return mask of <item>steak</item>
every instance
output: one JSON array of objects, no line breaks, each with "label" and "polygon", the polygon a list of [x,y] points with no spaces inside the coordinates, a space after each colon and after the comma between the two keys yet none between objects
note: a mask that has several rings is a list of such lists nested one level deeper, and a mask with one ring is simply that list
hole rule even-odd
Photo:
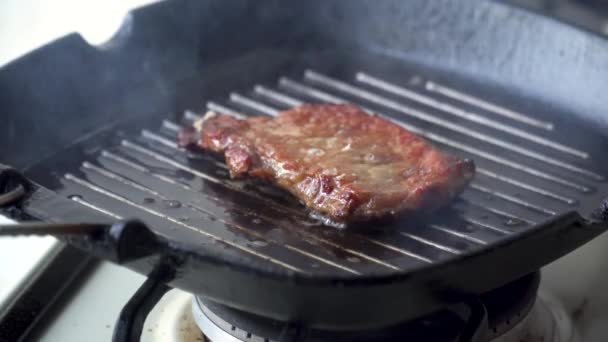
[{"label": "steak", "polygon": [[442,152],[423,139],[392,122],[375,115],[369,115],[357,106],[346,104],[306,104],[282,112],[275,117],[262,116],[239,119],[232,116],[210,112],[178,135],[180,146],[195,145],[205,150],[223,153],[232,178],[250,176],[267,180],[290,192],[310,208],[338,223],[356,222],[396,215],[403,212],[428,212],[444,205],[461,192],[474,176],[475,167],[472,161],[451,156]]}]

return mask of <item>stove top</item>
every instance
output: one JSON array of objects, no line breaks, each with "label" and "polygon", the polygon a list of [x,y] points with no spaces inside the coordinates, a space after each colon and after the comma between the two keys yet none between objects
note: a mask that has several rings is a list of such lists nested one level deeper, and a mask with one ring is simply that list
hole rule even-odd
[{"label": "stove top", "polygon": [[[206,305],[199,298],[192,301],[193,316],[185,312],[178,328],[179,333],[174,341],[179,342],[199,341],[204,340],[210,342],[251,342],[300,341],[397,341],[458,342],[458,326],[463,323],[452,317],[447,316],[435,317],[443,322],[439,325],[431,319],[420,320],[417,331],[410,330],[406,335],[389,337],[376,335],[366,338],[360,335],[356,335],[349,338],[343,338],[335,336],[329,336],[325,333],[308,334],[297,337],[285,335],[296,328],[273,322],[266,322],[263,328],[258,325],[257,330],[264,329],[269,332],[279,333],[279,339],[272,339],[253,333],[251,329],[243,329],[240,324],[247,325],[248,321],[243,322],[226,312],[224,308],[211,305]],[[515,321],[505,320],[503,327],[508,327],[504,332],[479,339],[478,342],[521,342],[525,341],[562,342],[577,342],[581,341],[562,305],[552,297],[542,293],[532,302],[533,306],[526,313],[517,313],[514,317]],[[229,322],[215,313],[237,320]]]},{"label": "stove top", "polygon": [[[308,329],[303,324],[282,322],[243,312],[213,303],[200,297],[195,297],[192,302],[192,313],[197,326],[212,341],[257,341],[261,342],[290,341],[314,342],[333,341],[356,341],[360,342],[373,341],[401,341],[406,340],[436,342],[461,341],[508,341],[515,339],[519,341],[526,335],[543,338],[546,342],[559,335],[555,331],[555,325],[542,300],[536,300],[539,278],[538,273],[523,278],[481,297],[468,304],[458,305],[446,310],[395,326],[371,331],[333,331],[318,329]],[[361,315],[370,314],[361,307]],[[536,303],[533,315],[529,314]],[[537,322],[531,325],[530,320]],[[518,327],[523,324],[526,328]]]},{"label": "stove top", "polygon": [[[285,325],[280,323],[273,325],[270,321],[260,327],[259,322],[252,324],[251,318],[236,317],[224,308],[213,305],[209,305],[187,293],[177,290],[171,290],[159,303],[155,309],[151,312],[142,335],[142,341],[147,342],[161,341],[166,342],[194,342],[198,341],[215,342],[260,342],[283,341],[298,341],[290,336],[283,336],[279,339],[265,337],[268,332],[276,331],[293,332],[295,329],[286,329]],[[578,342],[583,341],[579,336],[563,306],[556,298],[541,289],[532,302],[532,306],[526,312],[520,312],[515,321],[510,321],[509,327],[497,336],[490,336],[480,341],[487,342],[534,342],[538,341],[549,342]],[[422,329],[432,329],[439,330],[444,334],[435,334],[436,339],[432,339],[430,335],[425,335],[423,340],[440,342],[457,341],[455,337],[450,335],[451,329],[437,329],[430,320]],[[313,334],[308,334],[300,341],[324,341],[314,338]],[[350,341],[333,336],[329,341]],[[451,321],[457,326],[459,319],[457,318]],[[391,339],[378,339],[374,341],[391,341]],[[409,340],[421,341],[410,336]],[[259,333],[265,329],[267,333]],[[364,341],[360,337],[356,341]],[[205,334],[201,331],[201,326]]]},{"label": "stove top", "polygon": [[[56,341],[69,342],[82,341],[83,334],[87,334],[90,341],[111,341],[115,323],[121,309],[145,278],[129,270],[107,263],[102,263],[75,287],[67,298],[63,299],[49,315],[49,325],[41,327],[31,335],[31,340],[46,342]],[[230,341],[281,341],[260,333],[260,328],[256,328],[245,322],[237,322],[224,310],[208,304],[181,290],[172,290],[165,295],[148,315],[143,328],[141,342],[190,342],[211,341],[215,342]],[[603,341],[601,340],[580,340],[571,323],[571,319],[561,301],[548,293],[545,287],[541,287],[537,296],[531,296],[532,301],[520,300],[519,305],[514,306],[504,305],[515,310],[503,313],[502,318],[490,315],[490,323],[495,326],[498,320],[508,325],[497,328],[497,335],[486,338],[482,342],[534,342],[538,341],[555,342]],[[447,315],[455,328],[462,327],[462,318]],[[457,341],[447,335],[447,339],[438,339],[437,342]],[[208,336],[206,340],[201,331],[201,325]],[[201,318],[210,322],[201,324]],[[198,315],[205,311],[205,318]],[[199,304],[206,305],[204,310]]]}]

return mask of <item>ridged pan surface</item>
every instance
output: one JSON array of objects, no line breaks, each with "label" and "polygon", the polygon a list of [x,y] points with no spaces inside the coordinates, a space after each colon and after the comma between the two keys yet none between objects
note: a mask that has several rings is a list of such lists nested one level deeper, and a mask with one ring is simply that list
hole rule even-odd
[{"label": "ridged pan surface", "polygon": [[[274,59],[277,66],[262,81],[251,80],[248,87],[232,87],[230,81],[195,81],[203,89],[214,88],[214,97],[200,92],[199,105],[186,112],[152,122],[148,121],[139,128],[114,132],[75,168],[60,176],[60,192],[81,204],[115,219],[134,217],[141,218],[160,234],[198,248],[218,251],[228,259],[243,260],[250,265],[287,274],[333,278],[401,273],[467,255],[532,229],[558,215],[573,210],[587,216],[599,205],[608,188],[605,178],[606,172],[596,161],[601,159],[598,148],[607,144],[604,137],[583,125],[567,123],[542,105],[505,92],[497,87],[482,87],[477,83],[378,54],[363,54],[344,63],[342,52],[304,53],[296,58],[288,53],[269,51],[255,56],[243,57],[229,66],[246,70],[265,58]],[[274,116],[281,110],[307,102],[354,103],[382,116],[425,138],[446,152],[474,160],[478,170],[471,185],[446,208],[422,220],[413,221],[407,217],[386,224],[372,223],[362,229],[342,230],[326,226],[289,195],[267,184],[231,179],[223,160],[206,154],[189,152],[176,146],[176,133],[207,110],[243,117],[258,115]],[[208,80],[228,79],[231,73],[219,67],[215,74],[206,75]]]}]

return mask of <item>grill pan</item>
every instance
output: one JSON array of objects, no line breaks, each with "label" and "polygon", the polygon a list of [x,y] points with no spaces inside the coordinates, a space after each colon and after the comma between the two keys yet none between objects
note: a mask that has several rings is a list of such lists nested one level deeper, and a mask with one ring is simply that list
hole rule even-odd
[{"label": "grill pan", "polygon": [[[99,47],[90,46],[77,35],[68,36],[13,62],[0,71],[0,99],[4,123],[0,128],[0,162],[13,166],[35,182],[29,198],[10,213],[44,221],[107,222],[137,217],[168,243],[138,257],[114,260],[147,275],[165,254],[177,256],[170,285],[244,311],[325,329],[364,329],[385,326],[424,315],[445,306],[491,290],[534,271],[602,233],[607,228],[601,203],[608,192],[607,166],[601,155],[607,145],[603,80],[608,79],[608,43],[601,38],[502,4],[470,1],[350,2],[314,1],[298,4],[279,2],[172,1],[134,10],[114,39]],[[229,179],[225,164],[212,156],[176,148],[175,132],[208,109],[239,116],[272,114],[303,102],[352,102],[383,116],[430,140],[445,151],[474,160],[479,170],[473,183],[451,206],[424,220],[376,224],[355,231],[330,229],[311,217],[295,200],[271,186]],[[87,235],[67,237],[68,242],[106,258],[108,245]],[[134,248],[148,239],[130,241]]]}]

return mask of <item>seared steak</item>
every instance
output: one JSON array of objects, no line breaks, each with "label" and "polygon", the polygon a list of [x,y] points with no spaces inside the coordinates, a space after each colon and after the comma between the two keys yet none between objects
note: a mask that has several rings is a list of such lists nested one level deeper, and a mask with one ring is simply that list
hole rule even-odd
[{"label": "seared steak", "polygon": [[307,104],[281,112],[277,117],[253,117],[243,120],[227,115],[209,113],[192,127],[181,132],[179,139],[182,146],[195,144],[206,150],[223,153],[232,177],[250,176],[268,180],[289,191],[309,207],[337,222],[354,222],[414,211],[430,211],[447,203],[462,190],[474,176],[475,167],[472,161],[456,158],[445,154],[423,139],[397,125],[377,116],[369,115],[355,105]]}]

